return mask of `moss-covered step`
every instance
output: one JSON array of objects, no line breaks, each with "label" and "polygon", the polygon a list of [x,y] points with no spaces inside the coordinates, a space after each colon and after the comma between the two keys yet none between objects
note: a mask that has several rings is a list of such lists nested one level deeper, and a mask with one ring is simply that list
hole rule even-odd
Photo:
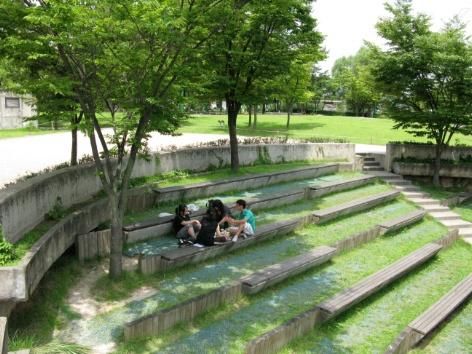
[{"label": "moss-covered step", "polygon": [[388,354],[402,354],[406,353],[434,330],[462,304],[468,300],[472,293],[472,273],[455,286],[437,302],[408,325],[397,338],[389,347],[385,353]]}]

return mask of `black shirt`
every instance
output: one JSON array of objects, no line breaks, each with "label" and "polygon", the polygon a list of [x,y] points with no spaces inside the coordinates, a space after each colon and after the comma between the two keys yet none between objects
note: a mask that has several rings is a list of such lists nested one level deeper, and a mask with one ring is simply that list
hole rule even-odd
[{"label": "black shirt", "polygon": [[173,229],[175,233],[178,233],[183,227],[182,222],[186,221],[190,221],[190,217],[189,215],[185,215],[183,218],[181,215],[176,215],[173,221]]}]

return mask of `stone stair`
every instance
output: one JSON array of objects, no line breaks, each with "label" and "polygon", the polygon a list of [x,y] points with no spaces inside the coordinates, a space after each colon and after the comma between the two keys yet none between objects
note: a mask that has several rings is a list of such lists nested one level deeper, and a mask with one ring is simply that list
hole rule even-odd
[{"label": "stone stair", "polygon": [[363,156],[363,171],[367,172],[374,171],[384,171],[384,169],[380,164],[375,158],[376,157],[371,156],[368,154],[364,155],[360,155]]},{"label": "stone stair", "polygon": [[384,171],[383,172],[373,171],[366,171],[368,174],[377,176],[393,186],[397,190],[401,192],[406,198],[418,205],[431,215],[434,218],[450,230],[457,229],[459,230],[459,234],[463,239],[472,245],[472,223],[464,220],[457,214],[451,211],[449,207],[440,204],[440,201],[433,198],[418,187],[412,184],[410,181],[406,180],[400,175]]}]

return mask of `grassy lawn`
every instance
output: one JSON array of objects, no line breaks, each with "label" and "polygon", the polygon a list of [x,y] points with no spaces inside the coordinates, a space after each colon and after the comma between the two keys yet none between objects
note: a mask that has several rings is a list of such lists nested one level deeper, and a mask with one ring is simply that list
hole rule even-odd
[{"label": "grassy lawn", "polygon": [[[248,116],[244,114],[239,116],[238,123],[238,134],[248,136],[288,136],[292,138],[311,138],[315,137],[344,139],[354,143],[375,144],[385,144],[391,141],[426,141],[426,139],[415,138],[403,131],[393,129],[393,121],[389,119],[336,116],[306,115],[292,115],[291,126],[290,130],[285,129],[286,115],[258,115],[258,126],[256,130],[247,128]],[[219,127],[218,120],[227,120],[225,115],[196,115],[191,117],[178,132],[186,133],[223,134],[227,132],[227,128]],[[458,143],[472,145],[472,137],[466,137],[458,135]]]},{"label": "grassy lawn", "polygon": [[15,138],[36,135],[43,135],[64,132],[67,130],[61,130],[41,129],[29,127],[27,128],[10,129],[0,130],[0,139]]}]

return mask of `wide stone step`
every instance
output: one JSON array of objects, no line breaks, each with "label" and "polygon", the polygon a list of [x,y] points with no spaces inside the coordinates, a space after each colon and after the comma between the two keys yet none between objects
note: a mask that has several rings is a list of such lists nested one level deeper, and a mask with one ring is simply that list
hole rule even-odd
[{"label": "wide stone step", "polygon": [[440,212],[430,212],[429,214],[433,217],[439,220],[448,220],[460,218],[460,217],[457,213],[450,211],[444,211]]},{"label": "wide stone step", "polygon": [[364,162],[369,162],[376,161],[374,157],[364,156],[366,157],[363,157]]},{"label": "wide stone step", "polygon": [[384,169],[383,167],[377,166],[363,166],[363,171],[383,171]]},{"label": "wide stone step", "polygon": [[427,194],[421,192],[415,191],[402,191],[402,193],[405,197],[410,198],[428,198],[431,197]]},{"label": "wide stone step", "polygon": [[381,178],[386,181],[399,179],[403,179],[404,178],[400,175],[394,174],[390,172],[384,170],[382,171],[369,171],[368,174],[371,175]]},{"label": "wide stone step", "polygon": [[397,279],[406,274],[413,269],[422,264],[437,254],[441,250],[442,246],[435,243],[431,243],[411,253],[405,257],[385,268],[359,282],[352,287],[345,290],[322,303],[318,306],[324,314],[325,318],[331,318],[353,306]]},{"label": "wide stone step", "polygon": [[472,228],[472,223],[465,221],[461,219],[454,219],[452,220],[440,220],[441,223],[447,227],[451,228],[455,228],[459,229],[459,228],[463,229]]},{"label": "wide stone step", "polygon": [[442,212],[449,211],[451,210],[447,207],[443,206],[439,204],[434,204],[436,205],[423,205],[422,208],[429,212]]},{"label": "wide stone step", "polygon": [[336,218],[342,215],[345,215],[364,210],[368,209],[383,203],[394,199],[399,196],[399,192],[395,191],[388,191],[376,195],[359,199],[346,203],[333,207],[316,211],[312,214],[314,223],[320,223],[325,222]]},{"label": "wide stone step", "polygon": [[438,200],[430,198],[426,198],[410,197],[409,200],[413,202],[422,206],[423,205],[436,205],[440,202]]},{"label": "wide stone step", "polygon": [[458,231],[459,231],[459,235],[465,237],[472,237],[472,229],[470,228],[459,228]]},{"label": "wide stone step", "polygon": [[402,192],[421,192],[420,188],[417,187],[413,185],[398,185],[394,186],[396,189]]},{"label": "wide stone step", "polygon": [[247,277],[242,280],[243,286],[243,292],[247,294],[252,294],[260,291],[263,289],[280,282],[292,276],[300,273],[310,268],[326,262],[332,258],[336,253],[336,248],[325,246],[320,246],[311,251],[292,258],[282,263],[273,265],[256,272]]},{"label": "wide stone step", "polygon": [[380,166],[380,163],[374,160],[372,161],[368,161],[364,160],[364,166],[373,166],[377,167]]}]

